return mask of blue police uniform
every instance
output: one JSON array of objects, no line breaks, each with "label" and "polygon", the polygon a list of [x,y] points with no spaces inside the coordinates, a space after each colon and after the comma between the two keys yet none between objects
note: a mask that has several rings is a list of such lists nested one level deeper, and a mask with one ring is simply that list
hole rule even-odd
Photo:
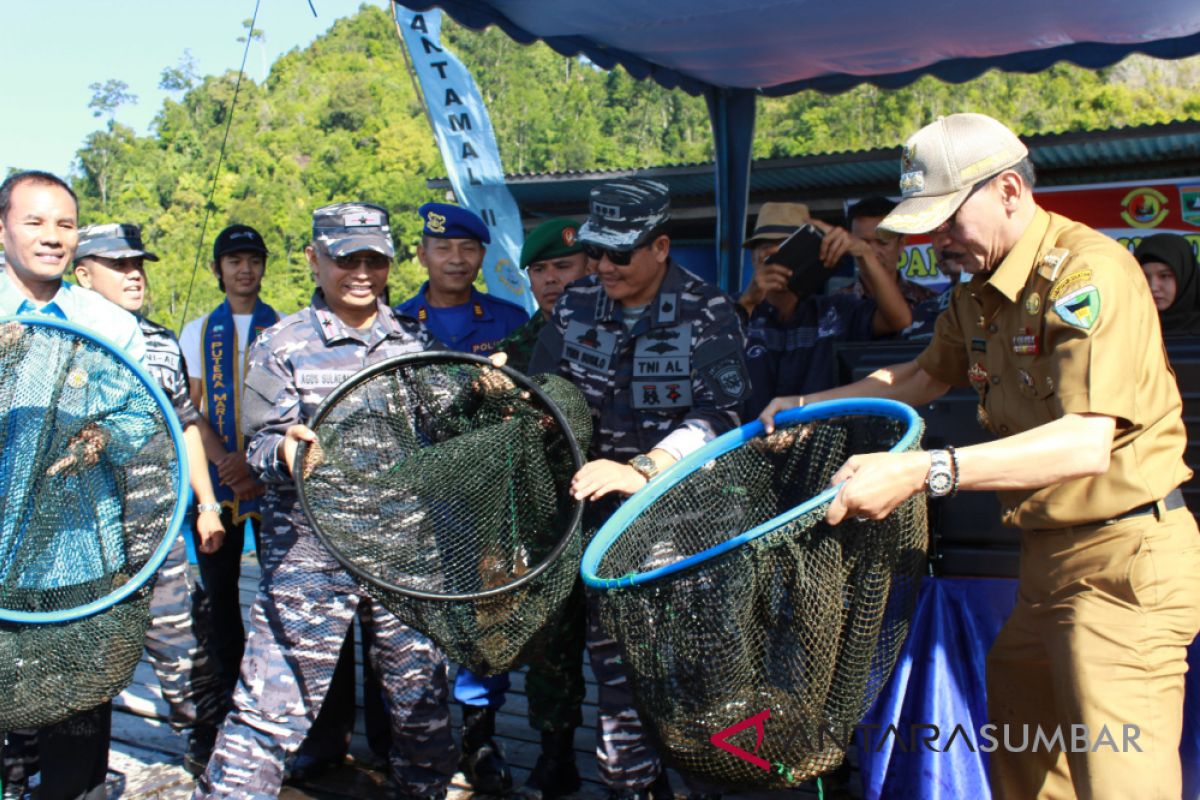
[{"label": "blue police uniform", "polygon": [[441,342],[453,351],[486,356],[496,351],[501,341],[529,320],[529,314],[520,306],[472,289],[470,301],[458,306],[439,308],[430,305],[426,298],[427,281],[416,294],[396,308],[399,313],[419,320]]}]

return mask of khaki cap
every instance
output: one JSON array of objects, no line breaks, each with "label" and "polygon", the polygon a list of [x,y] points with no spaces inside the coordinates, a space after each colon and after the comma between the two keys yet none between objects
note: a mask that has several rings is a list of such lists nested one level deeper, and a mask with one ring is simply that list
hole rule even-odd
[{"label": "khaki cap", "polygon": [[811,220],[809,210],[805,204],[793,203],[767,202],[761,207],[753,233],[742,245],[746,248],[753,248],[764,242],[773,241],[782,241]]},{"label": "khaki cap", "polygon": [[1012,131],[998,121],[988,116],[974,113],[960,113],[939,119],[915,133],[906,141],[902,153],[900,187],[903,200],[879,225],[880,229],[898,234],[926,233],[940,226],[962,205],[976,184],[1015,165],[1028,155],[1028,150]]}]

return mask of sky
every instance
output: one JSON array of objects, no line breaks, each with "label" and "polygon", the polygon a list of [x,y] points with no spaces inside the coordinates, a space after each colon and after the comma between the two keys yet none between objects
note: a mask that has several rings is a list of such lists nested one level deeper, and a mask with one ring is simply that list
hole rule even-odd
[{"label": "sky", "polygon": [[[0,86],[0,112],[6,124],[0,126],[0,178],[14,168],[41,169],[65,176],[87,134],[105,125],[106,119],[94,118],[88,104],[92,96],[89,84],[115,79],[126,82],[139,101],[119,108],[115,119],[144,135],[167,93],[157,88],[162,69],[177,65],[186,48],[191,50],[199,75],[216,74],[239,67],[245,45],[235,40],[245,33],[242,22],[253,15],[256,0],[0,0],[0,56],[7,72]],[[318,14],[314,19],[308,0],[260,0],[257,27],[266,35],[262,44],[253,43],[247,60],[246,75],[260,82],[273,61],[284,52],[309,44],[339,18],[355,13],[361,0],[311,0]],[[388,10],[389,0],[363,0]]]}]

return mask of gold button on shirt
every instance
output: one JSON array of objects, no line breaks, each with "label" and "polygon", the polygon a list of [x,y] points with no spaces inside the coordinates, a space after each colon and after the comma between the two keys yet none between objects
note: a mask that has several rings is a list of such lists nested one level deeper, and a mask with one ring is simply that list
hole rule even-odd
[{"label": "gold button on shirt", "polygon": [[1186,437],[1176,379],[1168,364],[1157,314],[1144,275],[1132,255],[1116,241],[1084,225],[1038,208],[1033,222],[999,266],[956,288],[948,309],[938,318],[933,338],[917,362],[929,375],[954,386],[971,386],[979,393],[983,419],[992,432],[1004,435],[1022,432],[1075,412],[1112,416],[1118,421],[1108,472],[1033,490],[999,492],[1005,523],[1027,530],[1070,527],[1115,517],[1144,504],[1154,502],[1192,476],[1183,459]]}]

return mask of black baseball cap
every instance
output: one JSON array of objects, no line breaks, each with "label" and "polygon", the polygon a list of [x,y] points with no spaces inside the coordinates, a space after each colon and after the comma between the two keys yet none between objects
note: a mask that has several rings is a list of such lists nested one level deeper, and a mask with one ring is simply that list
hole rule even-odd
[{"label": "black baseball cap", "polygon": [[260,233],[255,229],[246,225],[232,225],[227,227],[218,234],[213,247],[213,261],[218,263],[222,256],[232,253],[247,251],[258,253],[266,257],[269,253]]}]

